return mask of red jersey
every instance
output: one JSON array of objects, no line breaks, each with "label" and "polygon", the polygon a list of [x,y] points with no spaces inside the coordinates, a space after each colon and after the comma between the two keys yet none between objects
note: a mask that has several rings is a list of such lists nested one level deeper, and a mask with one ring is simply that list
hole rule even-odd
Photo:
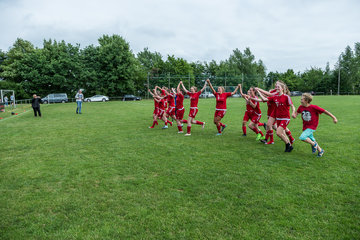
[{"label": "red jersey", "polygon": [[301,105],[297,110],[298,113],[301,113],[303,121],[303,130],[305,130],[309,128],[313,130],[316,130],[319,122],[319,115],[323,113],[326,110],[316,105],[311,105],[307,107]]},{"label": "red jersey", "polygon": [[268,100],[270,101],[274,101],[276,105],[276,114],[275,112],[276,119],[290,119],[290,115],[289,111],[290,109],[290,105],[292,105],[293,104],[291,99],[288,95],[284,94],[280,95],[282,96],[277,96],[269,97]]},{"label": "red jersey", "polygon": [[226,104],[226,102],[227,98],[231,96],[231,92],[227,92],[220,94],[216,92],[214,93],[216,94],[214,94],[216,98],[216,109],[217,109],[221,110],[220,109],[224,110],[227,109]]},{"label": "red jersey", "polygon": [[170,93],[166,98],[169,105],[169,107],[175,107],[175,102],[174,97],[176,96],[172,93]]},{"label": "red jersey", "polygon": [[182,93],[178,93],[177,95],[176,93],[176,108],[178,109],[182,109],[183,107],[184,95]]},{"label": "red jersey", "polygon": [[[267,114],[269,117],[274,110],[275,110],[276,106],[275,102],[273,101],[267,101],[268,111],[267,110]],[[274,89],[273,88],[270,92],[270,93],[276,95],[274,96],[278,95],[277,91]]]},{"label": "red jersey", "polygon": [[166,101],[164,97],[163,99],[161,99],[159,103],[157,104],[159,104],[159,108],[163,110],[167,109],[166,108]]},{"label": "red jersey", "polygon": [[[256,104],[255,105],[255,109],[254,107],[253,110],[256,114],[259,114],[257,115],[261,114],[260,103],[256,101],[252,100],[251,99],[252,103]],[[255,96],[256,100],[257,99],[259,98]]]},{"label": "red jersey", "polygon": [[197,107],[200,94],[201,94],[201,91],[193,93],[192,93],[188,91],[187,93],[190,97],[190,107]]},{"label": "red jersey", "polygon": [[154,105],[155,109],[158,108],[159,104],[154,98]]}]

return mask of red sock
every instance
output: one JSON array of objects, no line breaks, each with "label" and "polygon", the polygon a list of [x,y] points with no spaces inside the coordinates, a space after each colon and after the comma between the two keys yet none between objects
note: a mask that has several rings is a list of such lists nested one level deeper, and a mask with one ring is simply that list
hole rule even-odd
[{"label": "red sock", "polygon": [[187,126],[187,133],[190,134],[191,132],[191,126]]},{"label": "red sock", "polygon": [[258,132],[262,135],[260,136],[264,136],[264,135],[260,129],[260,132]]},{"label": "red sock", "polygon": [[270,130],[269,133],[271,143],[272,142],[274,142],[273,134],[273,130]]},{"label": "red sock", "polygon": [[242,127],[243,133],[244,134],[246,135],[247,130],[246,132],[246,126],[244,126]]},{"label": "red sock", "polygon": [[196,124],[201,125],[203,125],[203,122],[199,121],[196,121]]},{"label": "red sock", "polygon": [[181,131],[183,131],[181,126],[178,126],[178,130]]},{"label": "red sock", "polygon": [[252,130],[257,134],[259,133],[257,129],[257,128],[254,127]]},{"label": "red sock", "polygon": [[217,124],[218,133],[221,133],[221,128],[220,123],[218,126]]},{"label": "red sock", "polygon": [[265,141],[266,140],[270,139],[269,138],[269,132],[271,131],[266,131]]},{"label": "red sock", "polygon": [[155,119],[155,124],[158,125],[157,119],[156,121]]},{"label": "red sock", "polygon": [[224,127],[226,125],[224,124],[220,122],[221,123],[219,123],[221,127]]},{"label": "red sock", "polygon": [[187,120],[183,120],[185,119],[181,120],[182,123],[187,123]]},{"label": "red sock", "polygon": [[294,139],[291,134],[291,131],[287,131],[286,133],[290,140],[292,142]]},{"label": "red sock", "polygon": [[167,119],[167,123],[169,123],[172,127],[172,122],[168,120]]},{"label": "red sock", "polygon": [[264,126],[264,123],[258,123],[258,126]]},{"label": "red sock", "polygon": [[167,126],[168,122],[167,120],[165,123],[165,126]]},{"label": "red sock", "polygon": [[153,128],[157,122],[155,121],[153,121],[153,125],[151,127]]}]

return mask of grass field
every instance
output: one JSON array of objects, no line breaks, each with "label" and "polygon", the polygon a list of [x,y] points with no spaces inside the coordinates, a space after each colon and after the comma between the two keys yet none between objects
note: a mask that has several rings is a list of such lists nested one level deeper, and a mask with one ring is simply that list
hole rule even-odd
[{"label": "grass field", "polygon": [[[197,118],[207,123],[203,131],[200,126],[194,126],[190,138],[177,133],[177,127],[148,129],[152,122],[153,101],[129,102],[84,103],[82,115],[75,115],[76,104],[72,103],[41,106],[43,118],[34,118],[29,106],[19,106],[21,114],[13,116],[0,113],[5,118],[0,121],[0,239],[360,239],[360,166],[359,162],[360,96],[315,96],[313,103],[328,110],[338,117],[339,122],[335,125],[330,117],[321,114],[319,127],[315,134],[318,142],[325,150],[324,157],[318,158],[312,154],[310,146],[297,140],[302,130],[301,118],[291,121],[289,127],[296,139],[293,152],[284,154],[284,144],[275,136],[275,145],[267,146],[255,141],[255,134],[248,129],[248,137],[242,137],[241,125],[245,104],[242,99],[229,99],[227,113],[223,121],[228,126],[222,136],[215,136],[216,128],[212,122],[215,105],[215,99],[200,100]],[[300,98],[294,97],[295,107],[299,106]],[[189,100],[185,100],[186,115],[188,112]],[[266,107],[263,103],[262,110],[266,114]]]}]

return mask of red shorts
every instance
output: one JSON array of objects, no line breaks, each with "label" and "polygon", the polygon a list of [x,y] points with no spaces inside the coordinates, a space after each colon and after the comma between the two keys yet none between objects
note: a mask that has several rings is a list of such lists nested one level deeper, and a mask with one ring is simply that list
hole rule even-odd
[{"label": "red shorts", "polygon": [[249,111],[245,111],[244,118],[243,116],[243,121],[246,122],[250,119],[251,119],[251,113]]},{"label": "red shorts", "polygon": [[215,112],[214,119],[215,117],[219,117],[223,118],[225,116],[226,112],[226,110],[216,110]]},{"label": "red shorts", "polygon": [[251,120],[254,124],[258,124],[261,118],[261,114],[256,114],[254,111],[251,115]]},{"label": "red shorts", "polygon": [[158,117],[161,119],[164,115],[165,111],[164,109],[159,109]]},{"label": "red shorts", "polygon": [[281,118],[283,119],[276,120],[277,127],[281,127],[285,129],[286,129],[286,128],[288,125],[290,121],[290,119],[285,119]]},{"label": "red shorts", "polygon": [[176,112],[176,117],[178,120],[182,120],[183,118],[185,109],[183,108],[179,109],[177,109]]},{"label": "red shorts", "polygon": [[198,108],[190,108],[189,115],[189,117],[194,118],[195,118],[195,117],[198,112]]},{"label": "red shorts", "polygon": [[175,107],[169,107],[167,111],[166,112],[167,115],[171,116],[175,115]]}]

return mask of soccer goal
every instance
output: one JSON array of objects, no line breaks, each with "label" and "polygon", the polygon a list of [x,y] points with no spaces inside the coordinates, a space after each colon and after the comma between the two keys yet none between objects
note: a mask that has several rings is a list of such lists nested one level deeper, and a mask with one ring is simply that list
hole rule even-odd
[{"label": "soccer goal", "polygon": [[0,92],[1,101],[0,102],[3,103],[4,107],[5,107],[3,111],[5,111],[5,108],[9,106],[13,108],[16,108],[15,93],[15,91],[13,90],[7,90],[1,89]]}]

